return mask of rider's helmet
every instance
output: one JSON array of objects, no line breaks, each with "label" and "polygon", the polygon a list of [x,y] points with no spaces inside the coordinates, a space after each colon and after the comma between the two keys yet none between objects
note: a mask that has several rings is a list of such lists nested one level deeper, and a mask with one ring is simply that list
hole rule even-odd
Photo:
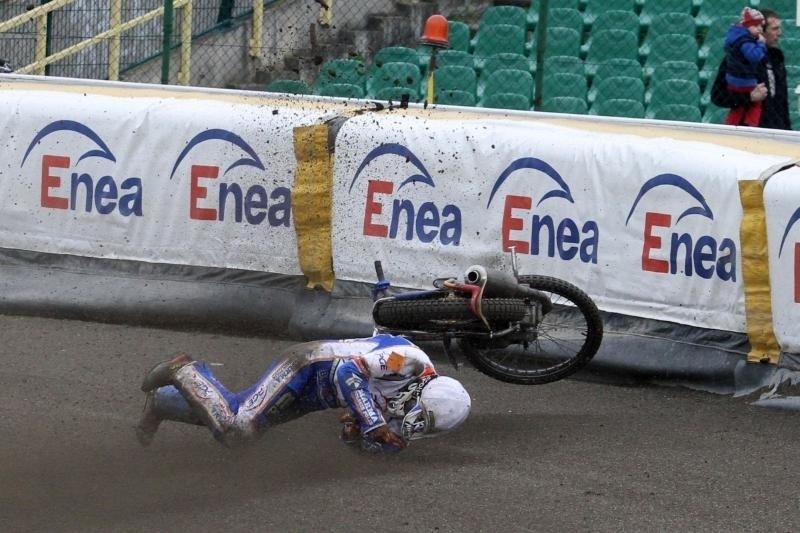
[{"label": "rider's helmet", "polygon": [[439,376],[426,383],[421,392],[415,405],[407,410],[402,422],[402,436],[408,441],[437,435],[454,429],[466,420],[471,406],[471,401],[468,393],[458,381],[452,378],[444,376]]}]

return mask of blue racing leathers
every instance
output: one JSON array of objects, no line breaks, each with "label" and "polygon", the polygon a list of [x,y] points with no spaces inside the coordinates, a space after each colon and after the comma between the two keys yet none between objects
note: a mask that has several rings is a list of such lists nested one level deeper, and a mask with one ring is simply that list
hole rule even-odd
[{"label": "blue racing leathers", "polygon": [[293,346],[249,388],[237,393],[229,391],[214,376],[210,366],[196,361],[175,372],[174,385],[156,390],[156,405],[161,416],[166,419],[200,423],[208,427],[216,439],[228,447],[254,439],[270,426],[288,421],[313,411],[344,406],[351,412],[360,428],[362,437],[361,448],[373,451],[394,451],[371,437],[374,430],[387,424],[387,406],[392,398],[412,381],[435,376],[435,370],[428,356],[419,348],[406,339],[389,335],[379,335],[371,338],[309,342]]}]

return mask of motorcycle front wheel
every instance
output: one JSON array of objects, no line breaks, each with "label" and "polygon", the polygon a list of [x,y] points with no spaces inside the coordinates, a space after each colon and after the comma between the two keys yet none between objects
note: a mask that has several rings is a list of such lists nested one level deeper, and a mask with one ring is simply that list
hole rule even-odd
[{"label": "motorcycle front wheel", "polygon": [[[396,330],[416,330],[428,332],[446,332],[470,324],[482,331],[484,327],[479,319],[471,312],[468,298],[437,298],[403,299],[387,298],[376,301],[373,308],[373,318],[376,325],[385,328]],[[491,324],[503,324],[505,328],[510,322],[522,319],[527,309],[525,302],[519,299],[487,298],[482,300],[482,311]]]},{"label": "motorcycle front wheel", "polygon": [[520,282],[542,292],[553,303],[553,308],[543,316],[535,328],[524,333],[516,342],[503,346],[490,341],[468,337],[460,339],[460,345],[465,355],[479,371],[499,380],[512,383],[534,385],[547,383],[562,379],[583,368],[597,352],[602,341],[603,325],[599,310],[591,298],[579,288],[563,280],[548,276],[528,275],[519,277]]}]

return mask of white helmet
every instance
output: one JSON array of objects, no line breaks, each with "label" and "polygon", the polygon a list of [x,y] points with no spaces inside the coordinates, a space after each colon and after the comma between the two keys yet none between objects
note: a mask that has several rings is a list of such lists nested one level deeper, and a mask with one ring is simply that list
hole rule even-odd
[{"label": "white helmet", "polygon": [[425,384],[417,402],[405,415],[402,422],[402,433],[404,438],[409,441],[446,432],[456,428],[465,421],[470,411],[471,401],[468,393],[458,381],[452,378],[444,376],[439,376]]}]

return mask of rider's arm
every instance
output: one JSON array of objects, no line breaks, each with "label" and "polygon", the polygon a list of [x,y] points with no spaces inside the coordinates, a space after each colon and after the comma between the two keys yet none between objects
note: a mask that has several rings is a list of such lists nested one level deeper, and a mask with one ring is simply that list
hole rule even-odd
[{"label": "rider's arm", "polygon": [[389,427],[368,386],[367,370],[363,361],[358,358],[341,363],[336,371],[336,377],[349,412],[340,419],[343,424],[342,439],[346,444],[358,446],[361,450],[373,453],[394,453],[406,448],[406,442]]},{"label": "rider's arm", "polygon": [[336,368],[336,380],[338,384],[343,398],[347,406],[354,416],[362,434],[366,434],[387,423],[386,422],[380,409],[376,404],[369,388],[369,379],[368,369],[362,358],[354,358],[343,362]]}]

